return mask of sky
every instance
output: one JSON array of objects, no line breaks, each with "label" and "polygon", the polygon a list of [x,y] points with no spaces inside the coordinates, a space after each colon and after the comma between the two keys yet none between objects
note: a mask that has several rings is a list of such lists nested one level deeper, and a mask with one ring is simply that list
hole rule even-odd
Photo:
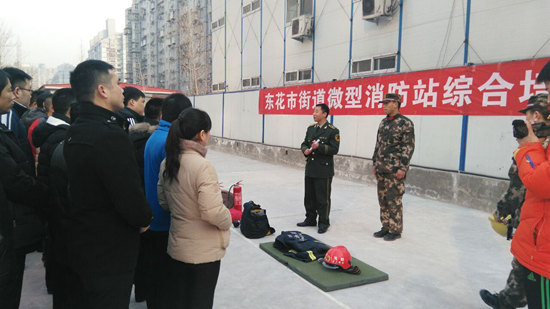
[{"label": "sky", "polygon": [[[83,52],[86,60],[90,40],[106,27],[106,20],[110,18],[115,19],[115,27],[117,32],[122,32],[125,25],[125,9],[131,6],[133,0],[95,0],[91,1],[75,0],[39,0],[15,1],[3,0],[0,6],[0,21],[10,28],[13,35],[21,41],[22,63],[32,65],[45,64],[49,69],[65,63],[75,65],[79,63]],[[12,57],[15,61],[15,48]]]}]

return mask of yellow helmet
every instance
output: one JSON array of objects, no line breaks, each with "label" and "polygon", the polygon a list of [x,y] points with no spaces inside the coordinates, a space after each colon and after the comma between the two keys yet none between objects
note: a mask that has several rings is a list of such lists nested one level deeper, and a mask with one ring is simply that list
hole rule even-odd
[{"label": "yellow helmet", "polygon": [[[496,221],[493,214],[492,213],[489,217],[489,220],[494,231],[500,235],[504,237],[507,237],[507,233],[508,227],[507,225],[501,222]],[[511,219],[511,215],[509,215],[503,220],[509,220]]]}]

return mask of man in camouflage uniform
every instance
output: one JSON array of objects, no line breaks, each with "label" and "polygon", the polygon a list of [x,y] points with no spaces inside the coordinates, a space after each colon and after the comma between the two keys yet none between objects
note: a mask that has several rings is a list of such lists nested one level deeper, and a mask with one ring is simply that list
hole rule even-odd
[{"label": "man in camouflage uniform", "polygon": [[306,217],[304,221],[296,224],[301,227],[308,226],[316,226],[317,215],[319,218],[318,233],[325,233],[330,225],[329,217],[331,205],[331,185],[334,174],[334,165],[333,156],[337,154],[339,150],[340,139],[339,130],[327,121],[330,110],[326,104],[318,104],[315,108],[313,115],[315,123],[308,127],[305,138],[301,146],[301,150],[306,158],[305,177],[305,194],[304,201],[306,212]]},{"label": "man in camouflage uniform", "polygon": [[[484,289],[480,291],[480,296],[485,303],[493,308],[500,308],[505,309],[526,307],[527,303],[523,281],[523,271],[518,261],[513,257],[512,266],[505,288],[498,293],[492,293]],[[510,180],[508,189],[497,203],[497,209],[493,215],[497,222],[502,222],[515,229],[519,224],[521,207],[525,199],[526,188],[519,177],[516,163],[512,157],[513,161],[508,173]],[[518,112],[526,114],[526,120],[532,120],[536,122],[543,122],[548,112],[548,94],[540,94],[530,97],[527,107]],[[544,147],[548,146],[550,139],[546,138],[541,140]],[[511,215],[511,219],[505,219]]]},{"label": "man in camouflage uniform", "polygon": [[373,173],[377,177],[378,187],[378,198],[380,206],[380,218],[382,225],[381,230],[374,233],[374,237],[383,238],[387,241],[392,241],[401,237],[403,226],[403,221],[402,198],[405,191],[405,179],[415,147],[414,123],[399,112],[401,101],[400,95],[393,93],[388,93],[380,103],[383,103],[385,114],[388,116],[382,120],[378,129],[376,145],[373,156]]}]

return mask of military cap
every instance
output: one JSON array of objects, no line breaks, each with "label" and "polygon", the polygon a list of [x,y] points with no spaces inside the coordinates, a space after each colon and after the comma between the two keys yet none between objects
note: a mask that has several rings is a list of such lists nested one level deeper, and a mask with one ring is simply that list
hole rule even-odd
[{"label": "military cap", "polygon": [[392,101],[396,101],[401,102],[401,96],[399,94],[395,93],[387,93],[384,98],[383,100],[379,101],[379,103],[384,103]]},{"label": "military cap", "polygon": [[550,111],[548,111],[548,94],[536,94],[538,95],[534,95],[529,98],[527,106],[523,109],[519,111],[520,113],[525,114],[529,110],[533,108],[536,108],[544,110],[549,112],[550,114]]}]

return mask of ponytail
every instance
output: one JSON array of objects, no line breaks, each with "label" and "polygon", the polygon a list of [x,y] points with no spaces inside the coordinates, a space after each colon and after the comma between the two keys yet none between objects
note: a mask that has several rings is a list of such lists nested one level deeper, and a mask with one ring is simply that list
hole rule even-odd
[{"label": "ponytail", "polygon": [[180,168],[180,155],[183,150],[181,139],[191,140],[202,131],[209,132],[212,126],[211,120],[208,114],[201,110],[193,108],[187,108],[181,112],[177,119],[172,122],[165,145],[166,156],[165,169],[163,176],[168,181],[178,180],[177,175]]},{"label": "ponytail", "polygon": [[180,166],[179,156],[183,150],[180,142],[179,125],[180,123],[179,118],[173,121],[168,134],[165,147],[166,156],[165,169],[163,176],[165,179],[171,181],[175,179],[177,182],[177,174],[179,170]]}]

